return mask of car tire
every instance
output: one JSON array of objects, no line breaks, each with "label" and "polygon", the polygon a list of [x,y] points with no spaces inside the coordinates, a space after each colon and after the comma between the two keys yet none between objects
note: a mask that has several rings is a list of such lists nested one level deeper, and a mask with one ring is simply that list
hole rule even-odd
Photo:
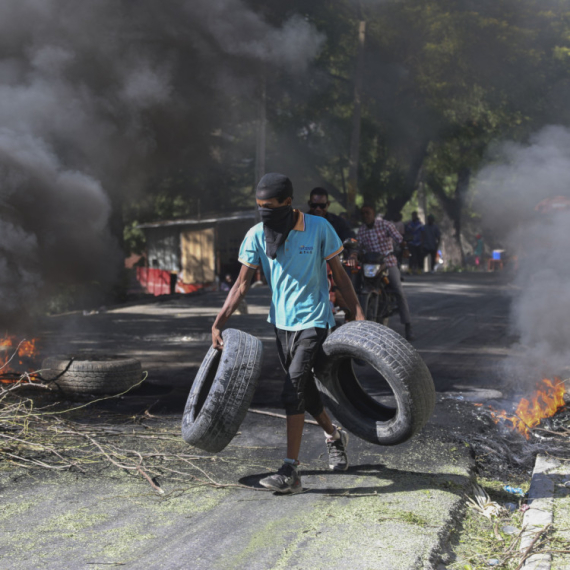
[{"label": "car tire", "polygon": [[142,376],[141,364],[138,360],[115,355],[59,355],[49,357],[43,360],[41,372],[42,377],[49,382],[50,388],[59,390],[67,394],[118,394],[127,390],[141,382]]},{"label": "car tire", "polygon": [[[388,446],[403,443],[414,435],[425,425],[432,413],[435,405],[435,388],[429,370],[415,349],[394,331],[377,323],[366,321],[354,321],[344,325],[330,335],[323,345],[315,370],[318,386],[328,407],[343,426],[353,434],[371,443]],[[396,408],[383,405],[368,395],[359,382],[352,368],[352,359],[364,361],[372,366],[388,383],[394,394],[396,402]]]},{"label": "car tire", "polygon": [[359,300],[361,307],[366,319],[370,321],[375,321],[377,316],[379,300],[379,295],[374,291],[366,293],[359,295]]},{"label": "car tire", "polygon": [[199,369],[187,400],[182,422],[182,436],[187,443],[206,451],[216,453],[224,449],[237,433],[251,403],[260,376],[263,350],[261,341],[253,336],[235,329],[226,329],[222,334],[224,345],[223,351],[210,348]]}]

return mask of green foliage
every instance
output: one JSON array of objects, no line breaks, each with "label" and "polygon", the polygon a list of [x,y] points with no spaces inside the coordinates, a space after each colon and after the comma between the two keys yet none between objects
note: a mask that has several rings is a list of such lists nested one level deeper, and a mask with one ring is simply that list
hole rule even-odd
[{"label": "green foliage", "polygon": [[218,93],[210,119],[198,141],[188,132],[188,148],[176,153],[176,161],[163,161],[142,195],[125,208],[126,239],[133,251],[140,246],[140,238],[132,228],[134,222],[196,215],[200,213],[253,206],[256,133],[261,76],[265,77],[267,96],[267,140],[266,171],[283,171],[292,177],[298,198],[302,201],[313,186],[325,184],[339,204],[345,202],[354,99],[354,73],[358,42],[358,22],[362,17],[367,23],[359,172],[360,199],[374,204],[382,210],[399,211],[412,198],[421,166],[424,175],[439,181],[450,212],[456,217],[461,215],[463,197],[456,187],[458,173],[466,169],[473,172],[479,167],[490,142],[502,138],[522,140],[546,123],[570,124],[570,66],[570,8],[565,0],[498,0],[494,2],[467,3],[457,0],[411,0],[404,2],[363,3],[361,14],[353,1],[342,0],[314,3],[251,0],[250,4],[277,27],[293,14],[301,14],[327,36],[321,52],[306,73],[293,74],[254,65],[241,69],[239,88]]},{"label": "green foliage", "polygon": [[123,236],[125,252],[127,255],[132,253],[141,254],[144,250],[146,242],[144,231],[137,227],[140,222],[136,220],[131,220],[125,224]]}]

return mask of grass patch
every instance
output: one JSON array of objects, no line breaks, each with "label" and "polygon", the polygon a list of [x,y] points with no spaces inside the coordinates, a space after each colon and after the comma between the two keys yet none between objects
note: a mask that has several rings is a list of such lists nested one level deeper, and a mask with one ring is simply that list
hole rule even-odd
[{"label": "grass patch", "polygon": [[[519,508],[525,501],[518,497],[505,491],[503,482],[489,479],[481,479],[477,482],[486,492],[491,500],[504,507],[506,503],[516,503],[517,509],[513,512],[509,512],[505,507],[497,516],[493,516],[489,519],[473,508],[467,508],[461,528],[455,542],[452,546],[452,562],[447,565],[448,570],[487,570],[491,567],[503,570],[514,570],[518,568],[522,560],[520,550],[520,532],[523,527],[523,518],[524,514]],[[551,548],[560,548],[560,542],[554,535],[554,528],[540,538],[533,549],[533,553],[547,550]],[[504,532],[505,527],[513,527],[518,530],[512,534]],[[529,481],[519,485],[526,492],[529,486]]]},{"label": "grass patch", "polygon": [[403,522],[413,525],[424,527],[429,525],[429,521],[423,517],[414,513],[409,511],[407,511],[400,513],[395,513],[394,518],[396,518]]},{"label": "grass patch", "polygon": [[[497,560],[502,561],[507,550],[517,535],[506,535],[501,529],[507,525],[515,527],[520,530],[522,526],[522,514],[519,510],[511,515],[494,517],[490,520],[468,507],[463,523],[458,543],[454,546],[455,561],[447,567],[451,570],[479,570],[488,569],[491,561]],[[507,563],[495,566],[495,568],[517,568],[519,561],[515,560],[512,564]],[[489,489],[482,485],[488,493]]]}]

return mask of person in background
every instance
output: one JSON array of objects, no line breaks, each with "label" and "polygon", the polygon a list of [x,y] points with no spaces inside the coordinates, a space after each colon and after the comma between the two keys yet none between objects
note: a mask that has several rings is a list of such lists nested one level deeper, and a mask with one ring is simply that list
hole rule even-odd
[{"label": "person in background", "polygon": [[406,225],[406,233],[409,234],[408,244],[410,251],[410,269],[412,273],[421,273],[423,269],[422,233],[423,225],[416,211],[413,211],[411,220]]},{"label": "person in background", "polygon": [[344,211],[339,214],[339,217],[346,222],[350,229],[352,229],[352,225],[349,218],[348,213],[345,211]]},{"label": "person in background", "polygon": [[476,241],[473,253],[474,257],[474,261],[477,268],[479,268],[482,262],[482,258],[484,250],[484,243],[483,238],[481,234],[476,234]]},{"label": "person in background", "polygon": [[394,217],[393,223],[396,228],[401,235],[404,236],[405,232],[405,225],[403,221],[401,212],[398,212]]},{"label": "person in background", "polygon": [[333,228],[342,242],[354,236],[354,234],[350,227],[348,222],[340,216],[334,214],[329,212],[328,209],[330,205],[329,196],[326,189],[319,187],[314,187],[311,191],[308,203],[309,207],[309,214],[319,216],[325,218],[333,227]]},{"label": "person in background", "polygon": [[413,339],[409,309],[406,297],[404,293],[396,258],[393,253],[393,240],[402,243],[403,238],[392,223],[382,219],[375,218],[375,209],[370,205],[365,205],[360,209],[363,222],[358,231],[357,238],[367,252],[374,252],[384,255],[384,262],[388,269],[388,275],[391,287],[395,290],[397,296],[401,323],[405,325],[405,337],[409,342]]},{"label": "person in background", "polygon": [[435,223],[434,216],[430,214],[427,218],[427,224],[423,226],[422,237],[423,255],[425,256],[430,255],[430,272],[433,273],[434,271],[438,250],[441,239],[441,233],[439,228]]},{"label": "person in background", "polygon": [[232,276],[228,273],[221,282],[220,285],[220,290],[226,292],[230,291],[232,287],[233,283],[233,281]]},{"label": "person in background", "polygon": [[[346,240],[354,237],[354,233],[345,219],[328,211],[330,203],[328,193],[326,189],[319,187],[315,187],[311,191],[308,203],[309,207],[309,214],[322,217],[330,223],[343,244]],[[327,272],[334,295],[334,303],[345,313],[345,317],[347,321],[353,320],[354,316],[350,310],[349,306],[335,282],[329,265],[327,262]],[[348,267],[345,270],[353,282],[353,287],[355,283]]]}]

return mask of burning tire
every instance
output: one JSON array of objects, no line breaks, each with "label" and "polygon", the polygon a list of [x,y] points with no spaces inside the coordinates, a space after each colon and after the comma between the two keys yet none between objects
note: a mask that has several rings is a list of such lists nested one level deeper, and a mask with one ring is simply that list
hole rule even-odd
[{"label": "burning tire", "polygon": [[123,392],[141,381],[142,375],[141,363],[135,359],[119,356],[73,355],[61,355],[49,357],[42,362],[42,377],[51,382],[51,386],[66,393],[87,394],[115,394]]},{"label": "burning tire", "polygon": [[256,337],[235,329],[228,329],[222,332],[224,344],[223,352],[210,348],[195,378],[185,407],[182,424],[182,436],[187,443],[209,452],[218,452],[225,448],[236,434],[246,414],[253,397],[260,376],[262,356],[262,343]]},{"label": "burning tire", "polygon": [[[430,372],[418,353],[401,337],[393,331],[377,323],[366,321],[355,321],[346,324],[332,333],[323,345],[323,352],[317,364],[316,373],[319,388],[325,399],[327,405],[344,427],[355,435],[371,443],[383,445],[396,445],[408,440],[422,428],[430,417],[435,405],[435,389]],[[369,364],[384,378],[394,394],[396,407],[387,406],[374,399],[364,390],[354,372],[352,365],[352,359],[359,359]]]}]

